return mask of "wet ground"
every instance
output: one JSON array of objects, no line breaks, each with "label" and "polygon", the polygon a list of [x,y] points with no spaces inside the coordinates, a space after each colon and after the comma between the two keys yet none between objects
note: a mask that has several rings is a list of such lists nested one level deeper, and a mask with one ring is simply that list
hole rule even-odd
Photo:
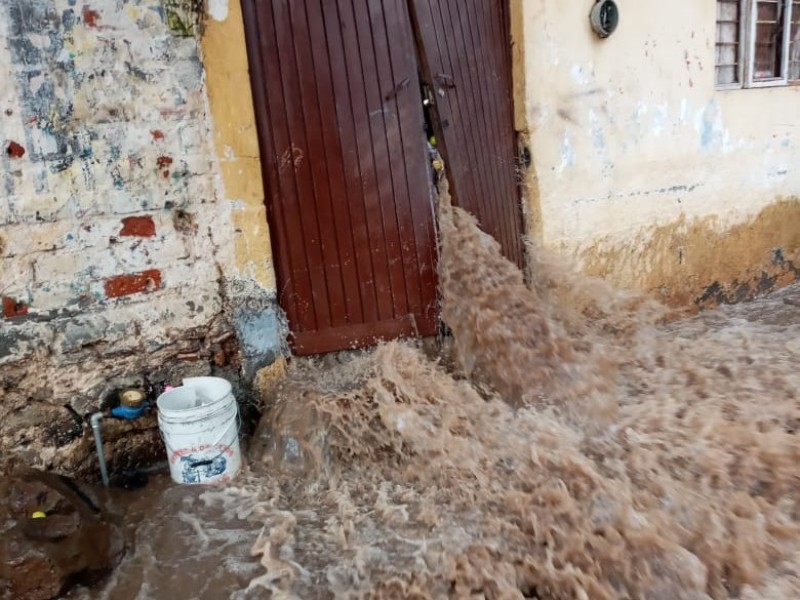
[{"label": "wet ground", "polygon": [[[68,598],[120,600],[176,600],[183,597],[204,600],[280,597],[275,590],[285,588],[286,597],[348,597],[347,587],[363,591],[371,586],[353,580],[331,557],[319,556],[328,550],[324,543],[315,549],[314,535],[306,535],[312,529],[319,531],[342,528],[336,535],[353,537],[387,535],[373,521],[354,519],[355,524],[375,531],[347,532],[345,520],[334,525],[332,515],[348,508],[336,504],[352,502],[351,512],[357,512],[358,495],[372,495],[376,490],[349,490],[349,499],[333,498],[327,482],[311,484],[312,494],[307,484],[294,484],[286,473],[271,480],[268,475],[255,476],[248,472],[228,489],[174,486],[165,473],[152,475],[150,484],[140,491],[112,491],[109,504],[115,512],[123,514],[132,550],[109,580],[94,589],[76,589]],[[730,340],[746,334],[751,341],[763,337],[773,337],[771,361],[796,361],[800,356],[800,339],[793,335],[800,320],[800,288],[795,286],[753,303],[723,308],[664,328],[672,335],[690,342],[713,334]],[[384,510],[387,521],[401,524],[402,535],[386,542],[398,552],[393,566],[401,571],[413,571],[417,546],[428,543],[431,550],[474,543],[479,536],[466,521],[461,531],[449,523],[445,528],[450,539],[446,544],[434,537],[426,538],[425,528],[406,514],[424,495],[424,491],[407,492],[406,503],[393,498],[399,491],[388,481],[384,486],[376,484],[377,496],[384,495],[383,505],[371,496],[372,510]],[[291,552],[273,551],[272,580],[276,587],[249,586],[266,572],[261,557],[250,552],[267,529],[279,530],[288,524],[287,537],[293,537],[294,552],[304,555],[305,565],[295,562]],[[344,551],[355,565],[360,561],[365,581],[377,574],[367,574],[376,558],[369,553],[386,553],[386,544],[377,545],[359,558],[353,548]],[[768,596],[744,588],[740,593],[750,598],[789,598],[795,588],[784,589],[774,582]],[[448,519],[446,510],[426,517],[437,529]],[[411,597],[413,589],[404,584],[386,597]],[[464,597],[444,588],[431,597]],[[502,597],[478,587],[473,597]],[[290,576],[280,573],[281,565],[293,565]],[[583,597],[578,591],[556,597]],[[546,591],[522,597],[548,597]],[[337,369],[337,361],[327,360],[328,368]],[[293,486],[298,486],[298,499],[291,498]],[[417,505],[416,510],[431,510]]]},{"label": "wet ground", "polygon": [[106,493],[107,506],[112,513],[122,516],[129,551],[122,563],[104,583],[92,589],[78,588],[65,597],[72,599],[113,600],[176,600],[181,599],[214,600],[231,597],[234,593],[247,587],[248,582],[260,573],[261,569],[258,559],[250,556],[250,551],[257,538],[260,527],[244,518],[235,507],[237,496],[229,491],[221,502],[215,489],[174,485],[165,470],[151,475],[147,486],[139,490],[129,491],[117,489]]},{"label": "wet ground", "polygon": [[290,598],[396,598],[602,600],[800,599],[800,371],[800,288],[796,286],[750,304],[727,307],[680,322],[663,323],[664,311],[646,300],[577,275],[543,253],[532,253],[530,287],[464,213],[444,210],[441,222],[443,315],[453,332],[445,360],[436,360],[410,343],[389,343],[369,352],[293,362],[285,380],[268,395],[271,409],[250,449],[248,470],[225,488],[177,487],[160,474],[142,491],[112,493],[112,508],[123,515],[132,547],[122,564],[102,586],[74,591],[68,598],[139,600]]}]

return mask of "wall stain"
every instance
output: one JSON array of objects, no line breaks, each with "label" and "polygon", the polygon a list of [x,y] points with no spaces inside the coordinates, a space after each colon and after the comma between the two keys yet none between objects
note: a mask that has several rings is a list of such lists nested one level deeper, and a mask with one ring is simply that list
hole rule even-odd
[{"label": "wall stain", "polygon": [[[529,164],[521,174],[521,188],[523,199],[523,211],[525,222],[525,229],[527,237],[535,241],[540,241],[543,237],[543,224],[540,188],[536,168],[536,164],[531,154]],[[531,144],[530,133],[526,130],[518,132],[518,144],[530,153]],[[530,277],[530,273],[525,274]]]},{"label": "wall stain", "polygon": [[196,217],[193,213],[180,209],[176,209],[173,213],[173,225],[175,230],[182,233],[189,233],[193,234],[197,232],[198,226]]},{"label": "wall stain", "polygon": [[173,34],[182,37],[202,36],[203,30],[203,0],[161,0],[164,22]]},{"label": "wall stain", "polygon": [[685,217],[669,225],[644,229],[630,242],[612,241],[606,238],[579,252],[584,271],[590,275],[604,278],[622,286],[642,290],[671,306],[701,309],[749,300],[790,284],[800,279],[800,229],[796,225],[800,220],[800,198],[779,199],[747,222],[726,229],[720,228],[717,216],[688,221]]},{"label": "wall stain", "polygon": [[[76,158],[84,154],[86,139],[76,135],[70,128],[73,112],[73,103],[62,99],[74,97],[79,82],[72,74],[75,68],[74,60],[66,49],[66,44],[70,39],[71,22],[68,15],[63,15],[48,3],[14,2],[7,7],[11,36],[7,39],[13,65],[19,67],[20,113],[23,122],[39,130],[39,137],[48,141],[44,144],[34,144],[31,130],[26,130],[26,143],[32,162],[46,162],[53,173],[61,172],[67,169]],[[48,43],[40,47],[31,42],[32,36],[47,35]],[[37,185],[37,191],[43,191],[43,185]]]},{"label": "wall stain", "polygon": [[170,173],[169,166],[173,164],[173,158],[169,156],[159,156],[157,159],[157,167],[162,170],[162,174],[165,179],[170,177]]}]

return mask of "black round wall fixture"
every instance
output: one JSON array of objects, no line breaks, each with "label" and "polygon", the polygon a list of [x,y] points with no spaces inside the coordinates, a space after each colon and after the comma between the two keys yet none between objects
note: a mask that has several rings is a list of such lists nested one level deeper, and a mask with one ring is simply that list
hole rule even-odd
[{"label": "black round wall fixture", "polygon": [[619,23],[619,10],[615,0],[597,0],[590,13],[590,20],[592,28],[600,38],[607,38],[615,31]]}]

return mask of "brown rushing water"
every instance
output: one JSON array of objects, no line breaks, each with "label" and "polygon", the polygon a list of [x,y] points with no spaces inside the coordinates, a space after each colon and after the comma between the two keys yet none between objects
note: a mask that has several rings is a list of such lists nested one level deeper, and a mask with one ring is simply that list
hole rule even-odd
[{"label": "brown rushing water", "polygon": [[125,499],[127,520],[135,526],[136,547],[103,588],[77,591],[72,597],[119,599],[375,598],[612,599],[800,598],[800,458],[797,360],[800,355],[798,288],[759,301],[660,326],[663,309],[640,298],[581,277],[544,253],[532,251],[530,286],[464,212],[444,208],[441,215],[443,316],[454,332],[446,368],[411,344],[390,343],[371,351],[318,360],[295,361],[286,380],[271,394],[274,407],[251,451],[250,470],[226,489],[178,488],[159,481]]}]

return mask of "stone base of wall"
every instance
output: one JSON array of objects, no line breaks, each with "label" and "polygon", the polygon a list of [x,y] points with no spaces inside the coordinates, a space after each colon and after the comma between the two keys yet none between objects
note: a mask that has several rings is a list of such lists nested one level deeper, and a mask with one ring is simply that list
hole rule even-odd
[{"label": "stone base of wall", "polygon": [[[239,343],[226,319],[220,316],[204,327],[183,332],[178,340],[151,351],[127,348],[115,354],[112,347],[103,346],[101,351],[93,352],[90,347],[72,355],[36,355],[2,367],[0,377],[0,471],[19,466],[49,469],[93,480],[100,476],[88,417],[109,402],[115,390],[126,387],[142,387],[144,383],[178,385],[184,376],[221,375],[233,382],[245,422],[255,424],[259,408],[254,406],[247,382],[240,375],[242,369]],[[135,421],[127,422],[111,418],[103,420],[103,432],[110,470],[115,473],[148,465],[166,458],[158,432],[155,411]]]}]

